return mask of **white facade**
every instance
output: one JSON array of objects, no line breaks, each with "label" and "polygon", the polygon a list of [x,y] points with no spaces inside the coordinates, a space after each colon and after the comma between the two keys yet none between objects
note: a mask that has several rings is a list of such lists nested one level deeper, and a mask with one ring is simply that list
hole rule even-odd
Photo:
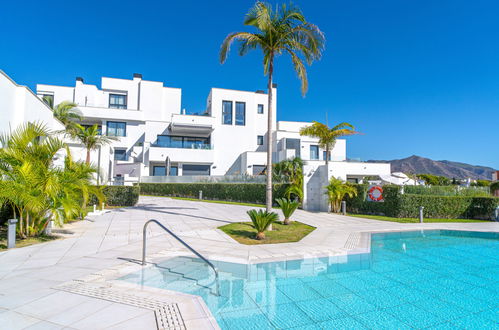
[{"label": "white facade", "polygon": [[5,134],[14,130],[19,126],[29,121],[42,123],[46,125],[48,129],[55,130],[61,130],[64,128],[62,124],[56,120],[53,116],[52,110],[42,101],[27,87],[18,85],[8,76],[4,72],[0,70],[0,134]]},{"label": "white facade", "polygon": [[[37,95],[52,97],[54,105],[67,100],[76,103],[83,116],[83,125],[99,124],[104,134],[118,136],[119,140],[92,153],[91,161],[101,167],[105,181],[114,181],[118,176],[128,181],[138,181],[141,177],[154,176],[230,175],[259,175],[266,166],[267,120],[267,94],[262,91],[254,92],[212,88],[208,96],[206,109],[198,115],[185,114],[181,107],[181,89],[164,87],[163,83],[143,80],[141,75],[135,73],[133,79],[102,78],[101,87],[85,84],[82,78],[77,78],[74,88],[37,84]],[[325,163],[325,151],[319,148],[317,139],[299,135],[300,129],[312,123],[276,121],[276,110],[273,114],[273,161],[277,162],[295,157],[302,157],[308,169],[316,169]],[[377,164],[348,162],[346,155],[346,141],[340,138],[331,152],[328,174],[347,180],[361,180],[364,176],[390,173],[389,164]],[[85,152],[80,145],[72,144],[72,152],[83,160]],[[277,87],[274,85],[274,101],[273,108],[277,109]]]}]

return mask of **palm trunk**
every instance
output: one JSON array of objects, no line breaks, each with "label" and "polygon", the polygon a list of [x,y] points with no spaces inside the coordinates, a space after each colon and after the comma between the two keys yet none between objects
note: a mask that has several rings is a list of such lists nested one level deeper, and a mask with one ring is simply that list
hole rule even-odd
[{"label": "palm trunk", "polygon": [[273,126],[273,111],[272,107],[273,89],[273,55],[271,55],[269,66],[268,79],[268,121],[267,144],[267,167],[266,176],[267,174],[266,183],[266,208],[267,212],[271,212],[272,208],[272,154],[273,138],[272,134]]},{"label": "palm trunk", "polygon": [[90,158],[91,152],[89,148],[87,148],[86,155],[86,164],[89,165],[90,163]]},{"label": "palm trunk", "polygon": [[326,155],[325,164],[328,165],[329,161],[329,147],[327,144],[326,149]]}]

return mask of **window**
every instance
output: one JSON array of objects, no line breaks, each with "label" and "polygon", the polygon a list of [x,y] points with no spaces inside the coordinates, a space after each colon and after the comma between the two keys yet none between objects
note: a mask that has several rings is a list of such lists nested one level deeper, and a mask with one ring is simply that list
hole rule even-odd
[{"label": "window", "polygon": [[160,147],[173,148],[178,148],[199,149],[211,149],[209,138],[195,137],[172,136],[166,135],[158,135],[157,138],[156,146]]},{"label": "window", "polygon": [[[326,160],[326,151],[323,151],[323,160]],[[331,151],[329,151],[329,159],[327,160],[331,161]]]},{"label": "window", "polygon": [[310,145],[310,160],[319,160],[319,149],[318,145]]},{"label": "window", "polygon": [[126,136],[126,123],[124,122],[116,122],[108,121],[107,124],[107,135],[110,136],[122,137]]},{"label": "window", "polygon": [[166,174],[166,167],[164,166],[153,166],[153,176],[165,176]]},{"label": "window", "polygon": [[263,175],[265,174],[266,166],[264,165],[253,165],[253,175]]},{"label": "window", "polygon": [[295,150],[295,157],[301,157],[301,141],[300,139],[296,139],[286,138],[285,141],[285,148],[288,150]]},{"label": "window", "polygon": [[114,160],[126,161],[128,160],[128,156],[126,150],[124,149],[115,149],[114,152]]},{"label": "window", "polygon": [[257,145],[261,145],[260,146],[264,144],[264,137],[259,135],[258,137],[257,135]]},{"label": "window", "polygon": [[198,175],[209,176],[210,174],[210,165],[190,165],[184,164],[182,168],[183,176],[194,176]]},{"label": "window", "polygon": [[245,103],[243,102],[236,102],[236,119],[235,124],[240,126],[244,126],[245,124]]},{"label": "window", "polygon": [[263,114],[264,112],[264,105],[262,104],[258,104],[258,108],[257,113],[259,114]]},{"label": "window", "polygon": [[178,176],[178,167],[176,166],[171,166],[170,169],[169,175],[172,176]]},{"label": "window", "polygon": [[223,101],[222,112],[222,124],[228,125],[232,125],[232,101]]},{"label": "window", "polygon": [[109,94],[109,108],[122,109],[127,109],[127,95],[119,94]]}]

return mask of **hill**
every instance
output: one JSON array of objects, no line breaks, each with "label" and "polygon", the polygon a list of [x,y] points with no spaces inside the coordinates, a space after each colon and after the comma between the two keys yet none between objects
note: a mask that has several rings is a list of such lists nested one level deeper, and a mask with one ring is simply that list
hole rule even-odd
[{"label": "hill", "polygon": [[468,178],[475,179],[480,179],[491,180],[493,168],[450,161],[446,160],[437,161],[430,159],[414,155],[409,157],[401,159],[380,161],[382,160],[369,161],[372,162],[390,162],[392,172],[401,172],[413,174],[430,174],[448,177],[449,178],[464,179]]}]

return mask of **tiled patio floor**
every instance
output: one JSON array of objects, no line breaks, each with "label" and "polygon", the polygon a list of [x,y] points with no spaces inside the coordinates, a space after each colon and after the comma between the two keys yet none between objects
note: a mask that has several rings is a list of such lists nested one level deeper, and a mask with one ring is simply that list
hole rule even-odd
[{"label": "tiled patio floor", "polygon": [[[153,310],[128,304],[86,296],[56,289],[61,284],[115,267],[132,264],[127,259],[141,259],[142,229],[144,222],[152,218],[157,219],[208,258],[246,263],[252,263],[280,259],[296,259],[304,256],[344,254],[356,247],[355,243],[358,232],[422,229],[445,229],[499,231],[499,223],[477,223],[403,224],[340,216],[323,213],[312,213],[298,210],[293,219],[318,227],[315,231],[298,243],[251,246],[240,245],[215,228],[230,222],[247,221],[246,211],[251,208],[243,206],[184,201],[158,197],[141,197],[139,205],[133,208],[117,209],[97,217],[67,225],[65,229],[72,233],[59,240],[0,253],[0,329],[58,329],[62,328],[85,329],[155,329],[159,327]],[[167,304],[176,302],[182,316],[185,327],[189,329],[216,328],[203,306],[192,297],[159,290],[121,288],[113,286],[114,290],[158,300]],[[183,249],[179,243],[152,224],[148,231],[148,255],[166,251],[178,251]]]}]

